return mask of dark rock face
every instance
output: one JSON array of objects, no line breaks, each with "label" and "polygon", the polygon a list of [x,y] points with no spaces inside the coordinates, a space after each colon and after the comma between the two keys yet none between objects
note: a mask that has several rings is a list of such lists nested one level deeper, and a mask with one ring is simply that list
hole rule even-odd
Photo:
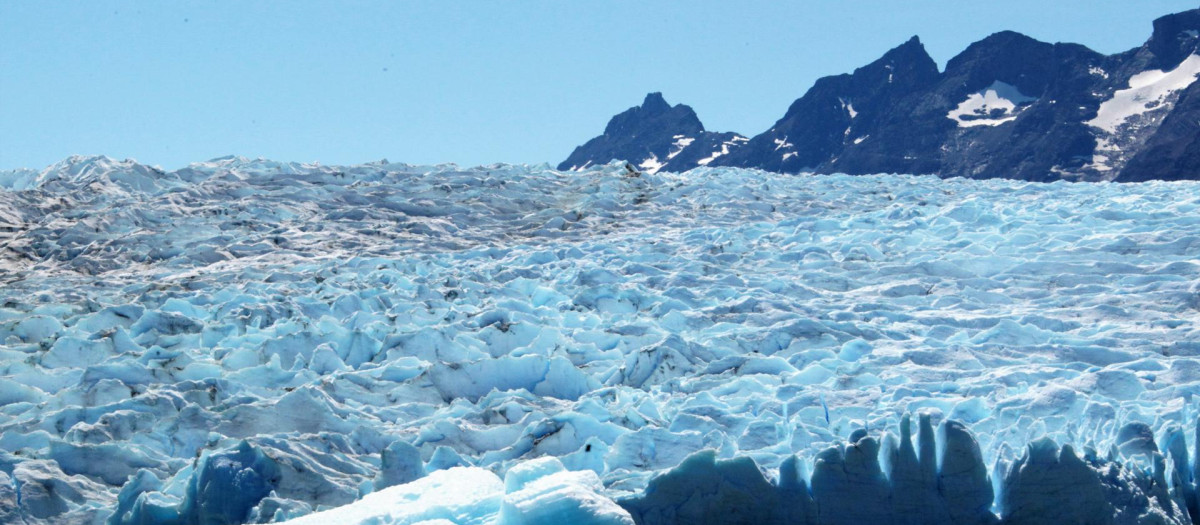
[{"label": "dark rock face", "polygon": [[582,169],[594,165],[607,163],[613,160],[627,160],[652,173],[659,170],[682,171],[705,163],[705,159],[744,142],[744,138],[734,133],[707,132],[691,107],[682,104],[670,106],[660,93],[649,93],[641,106],[631,108],[613,117],[602,135],[577,148],[557,169],[564,170]]},{"label": "dark rock face", "polygon": [[1200,180],[1200,83],[1192,85],[1181,94],[1174,110],[1167,115],[1155,133],[1147,139],[1144,147],[1129,161],[1118,180],[1132,182],[1151,180]]},{"label": "dark rock face", "polygon": [[[896,107],[894,103],[912,93],[928,89],[938,78],[937,66],[916,37],[890,51],[878,60],[849,74],[819,79],[809,92],[792,104],[783,118],[767,131],[751,139],[745,148],[714,161],[714,165],[761,168],[766,170],[790,173],[815,170],[839,161],[848,145],[863,151],[857,158],[843,160],[849,164],[857,163],[864,166],[880,163],[872,145],[855,141],[885,127],[912,124],[902,108]],[[918,150],[937,149],[918,133],[901,133],[892,147],[905,151],[899,160],[908,168],[926,168],[919,165],[929,155],[915,155]],[[947,128],[950,123],[933,122],[927,131],[936,133],[938,128]],[[903,169],[907,171],[925,172],[925,169]]]},{"label": "dark rock face", "polygon": [[1035,181],[1068,180],[1114,180],[1123,181],[1200,179],[1200,83],[1192,84],[1200,70],[1200,9],[1156,19],[1152,36],[1142,47],[1108,57],[1080,45],[1045,43],[1011,31],[997,33],[976,42],[950,61],[941,73],[916,36],[853,73],[821,78],[771,128],[749,139],[731,133],[719,134],[705,131],[690,107],[667,105],[657,93],[649,95],[644,104],[614,117],[603,135],[578,148],[559,168],[573,170],[622,158],[649,170],[683,171],[700,166],[726,166],[756,168],[785,173],[807,172],[862,174],[889,172],[982,178],[1012,178]]},{"label": "dark rock face", "polygon": [[1157,60],[1150,65],[1156,69],[1172,69],[1196,50],[1196,31],[1200,26],[1200,10],[1191,10],[1183,12],[1164,16],[1154,21],[1152,35],[1145,47]]}]

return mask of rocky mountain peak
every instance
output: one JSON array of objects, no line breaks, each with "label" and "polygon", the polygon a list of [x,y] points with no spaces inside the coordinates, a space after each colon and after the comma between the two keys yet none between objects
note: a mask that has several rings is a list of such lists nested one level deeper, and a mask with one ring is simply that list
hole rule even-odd
[{"label": "rocky mountain peak", "polygon": [[649,114],[655,114],[669,111],[671,107],[664,98],[661,92],[652,92],[647,94],[640,108],[642,113]]},{"label": "rocky mountain peak", "polygon": [[1168,15],[1156,19],[1153,23],[1153,33],[1145,46],[1156,56],[1158,63],[1154,65],[1161,69],[1168,70],[1172,69],[1200,47],[1200,8]]},{"label": "rocky mountain peak", "polygon": [[941,72],[918,37],[913,37],[851,73],[823,77],[788,107],[782,118],[753,138],[707,132],[689,106],[670,106],[659,93],[648,94],[642,104],[613,117],[603,135],[578,148],[561,167],[574,169],[624,159],[646,170],[684,171],[700,166],[748,167],[786,173],[808,172],[862,174],[885,173],[935,174],[948,177],[1127,181],[1200,178],[1200,81],[1200,20],[1200,8],[1162,17],[1154,21],[1154,32],[1145,45],[1128,52],[1105,56],[1078,44],[1050,44],[1013,31],[1001,31],[975,42],[949,61]]}]

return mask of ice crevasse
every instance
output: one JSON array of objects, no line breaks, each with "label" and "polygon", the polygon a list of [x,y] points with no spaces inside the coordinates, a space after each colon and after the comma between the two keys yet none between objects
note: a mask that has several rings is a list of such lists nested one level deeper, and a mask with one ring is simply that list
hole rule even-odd
[{"label": "ice crevasse", "polygon": [[1200,383],[1200,183],[1040,184],[901,176],[786,176],[750,170],[700,168],[687,173],[639,173],[621,162],[567,174],[541,166],[416,166],[386,162],[341,167],[225,157],[173,171],[102,157],[74,157],[45,169],[0,174],[0,523],[253,523],[325,518],[349,522],[686,523],[1010,522],[1187,523],[1195,513],[1195,399]]}]

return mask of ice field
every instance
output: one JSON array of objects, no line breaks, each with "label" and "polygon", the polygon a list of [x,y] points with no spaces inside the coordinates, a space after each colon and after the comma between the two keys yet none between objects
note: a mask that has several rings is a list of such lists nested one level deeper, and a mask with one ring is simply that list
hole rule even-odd
[{"label": "ice field", "polygon": [[74,157],[43,170],[0,173],[0,523],[50,524],[233,523],[491,524],[620,523],[1192,523],[1200,508],[1196,489],[1200,374],[1200,183],[1046,184],[904,176],[798,176],[722,168],[646,175],[619,162],[574,174],[542,166],[414,166],[387,162],[336,167],[224,157],[171,172],[104,157]]}]

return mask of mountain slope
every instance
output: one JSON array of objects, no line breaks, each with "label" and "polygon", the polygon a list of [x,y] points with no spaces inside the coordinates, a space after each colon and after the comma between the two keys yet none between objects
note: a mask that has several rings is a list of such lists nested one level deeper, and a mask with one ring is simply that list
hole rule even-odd
[{"label": "mountain slope", "polygon": [[633,107],[613,117],[607,125],[603,135],[594,138],[578,148],[557,167],[561,170],[574,170],[607,163],[615,159],[632,161],[645,171],[655,172],[663,168],[669,171],[683,171],[709,162],[745,142],[745,138],[735,133],[707,132],[691,107],[682,104],[670,106],[660,93],[649,93],[641,105]]},{"label": "mountain slope", "polygon": [[[1200,123],[1200,90],[1194,83],[1200,71],[1200,9],[1159,17],[1150,38],[1142,47],[1114,55],[1103,55],[1078,44],[1048,43],[1006,30],[974,43],[939,70],[916,36],[853,73],[821,78],[770,128],[748,140],[708,138],[691,108],[666,105],[658,94],[649,95],[645,104],[614,117],[605,133],[577,149],[559,169],[576,169],[621,158],[653,170],[684,171],[701,165],[756,168],[785,173],[811,172],[861,174],[889,172],[933,174],[974,178],[1012,178],[1032,181],[1190,179],[1200,178],[1200,143],[1195,139]],[[698,137],[688,149],[680,149],[675,141]],[[712,157],[718,146],[733,146]]]}]

